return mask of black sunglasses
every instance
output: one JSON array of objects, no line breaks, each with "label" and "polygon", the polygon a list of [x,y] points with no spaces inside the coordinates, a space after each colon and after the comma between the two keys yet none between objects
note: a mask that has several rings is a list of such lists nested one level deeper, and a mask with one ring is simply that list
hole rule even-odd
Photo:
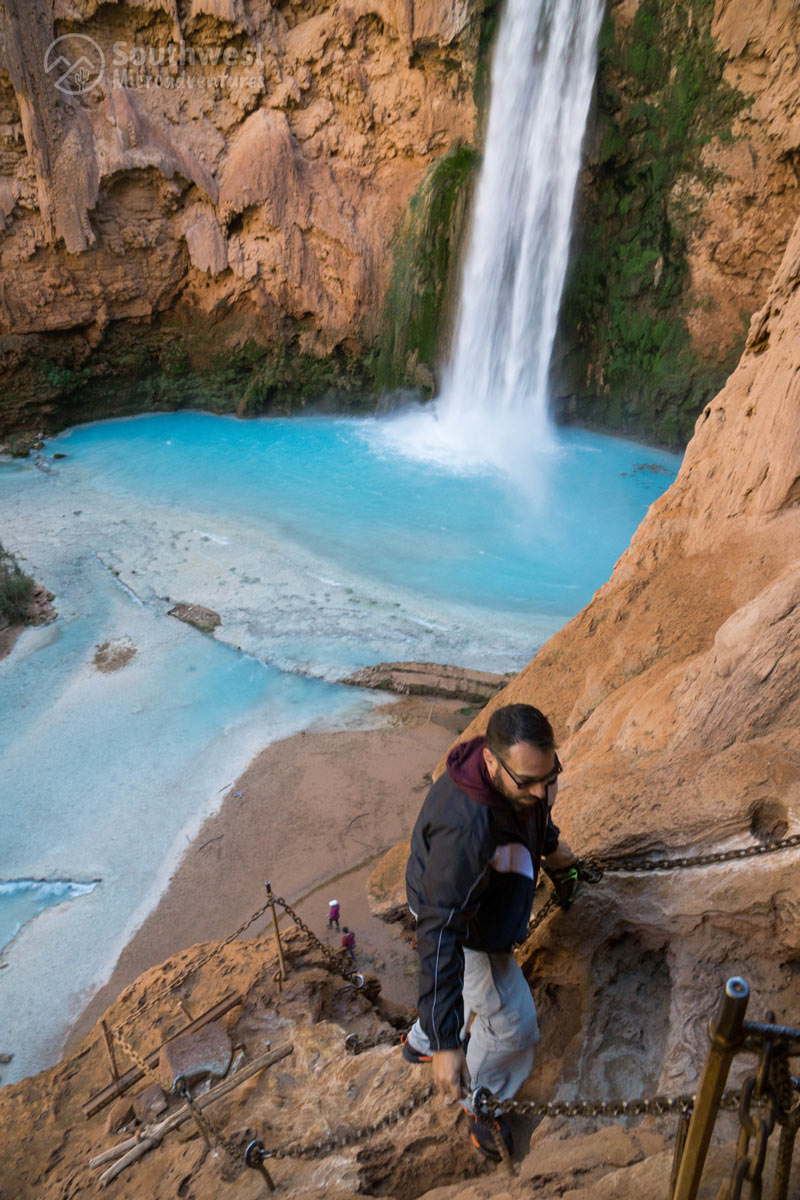
[{"label": "black sunglasses", "polygon": [[563,771],[563,767],[556,753],[555,757],[555,765],[553,770],[548,776],[540,778],[521,778],[516,775],[496,752],[492,751],[494,756],[511,779],[515,785],[520,790],[527,787],[538,784],[552,785],[556,780],[559,774]]}]

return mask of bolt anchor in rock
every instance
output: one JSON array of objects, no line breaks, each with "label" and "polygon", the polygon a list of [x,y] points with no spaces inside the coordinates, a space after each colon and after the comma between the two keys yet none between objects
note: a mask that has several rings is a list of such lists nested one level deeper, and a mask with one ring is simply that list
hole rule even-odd
[{"label": "bolt anchor in rock", "polygon": [[247,1146],[245,1150],[245,1162],[246,1166],[259,1172],[263,1177],[270,1193],[275,1192],[275,1185],[265,1165],[265,1160],[267,1156],[267,1152],[262,1141],[254,1139]]}]

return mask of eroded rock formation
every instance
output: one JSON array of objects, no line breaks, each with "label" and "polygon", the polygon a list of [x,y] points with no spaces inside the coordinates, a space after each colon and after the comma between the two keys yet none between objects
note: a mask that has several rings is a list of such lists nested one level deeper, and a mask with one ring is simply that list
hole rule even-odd
[{"label": "eroded rock formation", "polygon": [[[0,409],[0,429],[63,424],[83,416],[198,399],[243,410],[264,407],[286,377],[319,393],[332,383],[351,389],[378,334],[394,229],[428,166],[455,144],[474,141],[476,110],[473,94],[483,0],[453,0],[445,6],[422,0],[350,0],[346,3],[176,3],[166,0],[135,6],[37,0],[33,7],[15,2],[0,11],[4,70],[0,72],[0,266],[0,330],[7,391]],[[197,396],[196,370],[205,376],[208,394]]]}]

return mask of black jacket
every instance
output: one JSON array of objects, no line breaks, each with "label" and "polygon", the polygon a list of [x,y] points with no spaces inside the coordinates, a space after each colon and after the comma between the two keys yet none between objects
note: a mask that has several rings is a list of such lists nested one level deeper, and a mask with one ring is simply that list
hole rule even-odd
[{"label": "black jacket", "polygon": [[509,951],[514,943],[525,941],[542,854],[554,851],[560,835],[549,814],[558,784],[548,789],[548,799],[537,802],[523,815],[491,785],[481,754],[486,741],[481,737],[455,747],[447,759],[448,770],[433,784],[422,807],[412,835],[406,878],[408,902],[416,917],[419,960],[419,1018],[435,1050],[458,1048],[463,1016],[463,947],[492,953]]}]

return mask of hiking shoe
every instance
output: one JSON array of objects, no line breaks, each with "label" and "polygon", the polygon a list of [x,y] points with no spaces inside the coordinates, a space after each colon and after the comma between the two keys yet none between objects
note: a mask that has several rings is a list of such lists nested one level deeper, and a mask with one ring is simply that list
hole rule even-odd
[{"label": "hiking shoe", "polygon": [[401,1041],[403,1058],[410,1063],[418,1065],[425,1063],[432,1063],[432,1055],[417,1051],[408,1042],[407,1035],[403,1035]]},{"label": "hiking shoe", "polygon": [[476,1116],[465,1109],[472,1143],[482,1154],[496,1162],[501,1161],[501,1155],[498,1150],[491,1131],[486,1122],[491,1121],[499,1132],[510,1156],[513,1152],[513,1138],[505,1117],[501,1114],[479,1121]]}]

